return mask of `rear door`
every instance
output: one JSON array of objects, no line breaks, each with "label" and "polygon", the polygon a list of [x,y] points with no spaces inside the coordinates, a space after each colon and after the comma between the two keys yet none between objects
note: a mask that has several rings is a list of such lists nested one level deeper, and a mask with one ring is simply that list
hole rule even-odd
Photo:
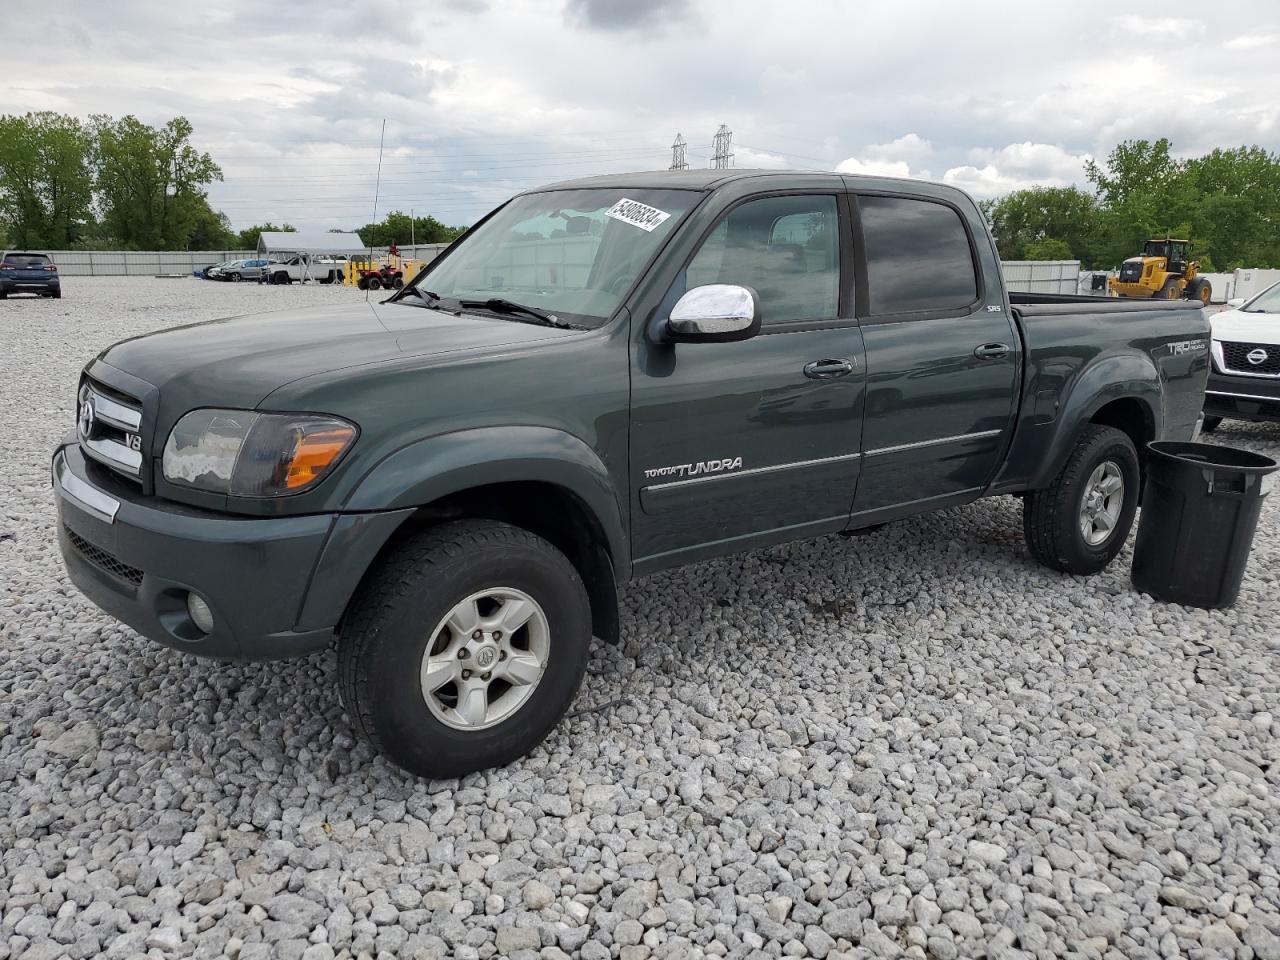
[{"label": "rear door", "polygon": [[853,524],[864,524],[976,498],[995,475],[1011,432],[1021,358],[1019,341],[1005,302],[999,268],[976,208],[958,206],[944,197],[859,192],[854,203],[860,235],[858,309],[866,351],[867,389],[862,472],[853,509]]},{"label": "rear door", "polygon": [[847,205],[838,187],[827,193],[812,191],[748,197],[729,207],[709,229],[678,275],[661,308],[668,311],[686,288],[725,282],[752,287],[758,295],[763,319],[762,333],[744,342],[660,344],[639,330],[634,345],[631,436],[632,536],[638,573],[753,545],[844,528],[857,479],[864,384],[861,334],[853,317]]}]

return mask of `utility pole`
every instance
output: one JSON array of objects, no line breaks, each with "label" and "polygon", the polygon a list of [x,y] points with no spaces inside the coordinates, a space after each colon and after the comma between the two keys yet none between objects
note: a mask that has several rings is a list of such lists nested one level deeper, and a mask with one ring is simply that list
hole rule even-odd
[{"label": "utility pole", "polygon": [[733,134],[726,124],[721,124],[713,139],[713,155],[710,166],[714,169],[727,169],[733,166],[732,138]]},{"label": "utility pole", "polygon": [[672,152],[672,161],[669,170],[684,170],[688,169],[688,165],[686,152],[687,148],[687,142],[680,133],[677,133],[675,140],[671,146]]},{"label": "utility pole", "polygon": [[413,208],[411,206],[411,246],[414,250],[414,256],[416,257],[415,224]]}]

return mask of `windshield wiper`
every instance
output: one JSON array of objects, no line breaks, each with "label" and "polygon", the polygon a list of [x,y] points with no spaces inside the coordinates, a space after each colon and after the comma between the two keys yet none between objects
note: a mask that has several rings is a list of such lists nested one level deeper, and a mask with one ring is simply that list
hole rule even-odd
[{"label": "windshield wiper", "polygon": [[497,312],[524,316],[531,322],[541,325],[565,329],[584,329],[576,325],[564,321],[552,314],[537,308],[521,304],[502,298],[490,298],[485,300],[473,299],[464,299],[459,301],[461,308],[482,308]]},{"label": "windshield wiper", "polygon": [[396,297],[395,303],[401,301],[406,293],[412,293],[422,300],[427,307],[444,310],[451,313],[461,313],[457,310],[451,310],[443,305],[443,298],[432,291],[415,286],[405,287],[400,296]]}]

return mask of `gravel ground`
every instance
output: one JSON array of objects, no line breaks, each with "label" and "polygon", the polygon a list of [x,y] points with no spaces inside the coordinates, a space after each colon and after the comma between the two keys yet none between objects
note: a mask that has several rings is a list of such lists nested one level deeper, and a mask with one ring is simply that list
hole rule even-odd
[{"label": "gravel ground", "polygon": [[[1056,575],[1032,565],[1021,542],[1019,504],[1006,498],[895,524],[863,538],[831,537],[702,564],[636,583],[624,595],[624,647],[597,650],[575,713],[526,761],[457,782],[417,782],[356,743],[338,702],[331,656],[275,665],[229,665],[197,660],[150,644],[97,611],[66,582],[55,548],[47,455],[71,421],[77,369],[109,342],[179,322],[360,295],[347,289],[216,285],[189,280],[67,278],[64,300],[4,302],[0,437],[10,466],[0,490],[0,959],[72,957],[584,957],[812,956],[817,957],[1280,957],[1280,666],[1277,505],[1266,507],[1245,586],[1234,610],[1213,613],[1156,604],[1129,589],[1129,553],[1092,579]],[[1219,440],[1280,455],[1280,428],[1226,424]]]}]

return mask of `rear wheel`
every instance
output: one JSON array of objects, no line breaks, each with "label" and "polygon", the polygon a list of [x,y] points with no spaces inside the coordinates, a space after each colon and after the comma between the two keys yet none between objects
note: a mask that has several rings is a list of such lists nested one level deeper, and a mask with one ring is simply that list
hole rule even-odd
[{"label": "rear wheel", "polygon": [[370,276],[367,280],[367,289],[374,290],[379,290],[382,286],[381,280],[375,276]]},{"label": "rear wheel", "polygon": [[1029,493],[1023,501],[1024,535],[1030,552],[1038,562],[1053,569],[1085,576],[1103,570],[1123,547],[1135,516],[1140,482],[1139,461],[1132,441],[1125,433],[1112,427],[1090,424],[1083,429],[1063,469],[1047,488]]},{"label": "rear wheel", "polygon": [[1219,426],[1224,418],[1213,416],[1206,416],[1203,421],[1201,427],[1201,433],[1206,434],[1213,433]]},{"label": "rear wheel", "polygon": [[404,285],[404,281],[402,275],[395,275],[391,285],[396,289],[401,289]]},{"label": "rear wheel", "polygon": [[242,275],[237,272],[233,272],[228,275],[228,279],[234,282],[242,282]]},{"label": "rear wheel", "polygon": [[405,769],[425,777],[453,777],[514,761],[541,742],[569,708],[585,670],[591,633],[590,607],[583,581],[567,558],[548,542],[523,529],[492,521],[464,520],[441,525],[401,545],[377,564],[340,627],[339,670],[344,704],[355,726],[375,747]]}]

